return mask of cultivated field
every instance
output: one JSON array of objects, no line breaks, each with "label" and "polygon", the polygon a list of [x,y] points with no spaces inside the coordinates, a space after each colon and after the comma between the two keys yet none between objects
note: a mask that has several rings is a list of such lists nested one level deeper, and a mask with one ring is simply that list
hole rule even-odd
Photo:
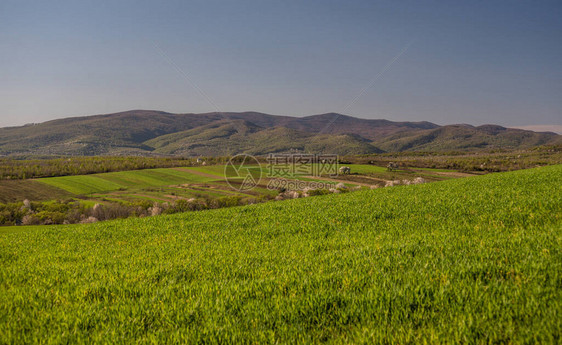
[{"label": "cultivated field", "polygon": [[[382,187],[393,180],[407,183],[420,176],[427,182],[453,178],[436,169],[406,168],[390,171],[384,167],[367,164],[356,164],[350,165],[352,173],[338,176],[327,174],[319,176],[308,176],[304,174],[291,174],[283,177],[286,181],[299,182],[297,186],[283,187],[276,185],[272,188],[270,181],[279,177],[271,177],[271,172],[266,164],[254,164],[247,167],[256,177],[258,183],[253,189],[240,189],[245,177],[229,176],[227,182],[224,164],[204,165],[197,166],[147,169],[80,175],[61,176],[31,179],[0,180],[0,225],[29,225],[75,223],[128,217],[133,216],[141,217],[163,213],[172,213],[257,203],[274,199],[283,199],[305,196],[305,189],[316,189],[306,195],[324,194],[340,182],[347,190],[352,189]],[[281,193],[287,189],[295,191],[289,195]],[[101,205],[103,209],[93,210],[96,204]],[[309,165],[312,171],[316,166]]]},{"label": "cultivated field", "polygon": [[[22,180],[0,180],[0,202],[9,202],[20,201],[26,198],[39,201],[73,196],[86,196],[93,200],[100,201],[105,197],[129,201],[139,198],[158,200],[173,201],[177,193],[186,198],[194,197],[197,193],[188,193],[191,188],[191,192],[206,187],[213,187],[217,193],[227,195],[236,192],[227,186],[224,175],[225,164],[207,166],[147,169],[83,175],[74,175]],[[385,180],[406,179],[412,179],[420,175],[431,181],[451,178],[441,174],[439,169],[423,169],[419,168],[390,172],[384,167],[374,165],[358,164],[352,164],[352,174],[348,176],[339,176],[337,182],[342,181],[351,186],[362,185],[362,177],[371,177],[375,180],[365,181],[371,184],[384,184]],[[268,171],[266,164],[261,166],[263,180],[260,186],[266,188]],[[300,175],[288,177],[305,181],[322,180]],[[263,188],[255,190],[251,194],[264,192]]]},{"label": "cultivated field", "polygon": [[168,185],[187,183],[194,183],[207,182],[221,179],[221,176],[202,176],[197,174],[193,168],[186,168],[180,169],[169,168],[165,169],[150,169],[99,174],[45,178],[36,181],[53,186],[75,194],[81,194],[85,195],[89,194],[134,188],[143,189],[141,188],[158,187]]},{"label": "cultivated field", "polygon": [[345,343],[558,343],[562,338],[562,188],[562,165],[443,181],[434,183],[369,190],[206,211],[67,226],[13,227],[0,229],[0,340],[4,343],[89,343],[114,342],[267,343],[322,342]]}]

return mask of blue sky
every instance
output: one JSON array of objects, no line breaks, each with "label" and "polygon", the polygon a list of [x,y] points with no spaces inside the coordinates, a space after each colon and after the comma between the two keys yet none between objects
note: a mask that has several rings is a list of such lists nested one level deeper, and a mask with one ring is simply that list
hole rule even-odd
[{"label": "blue sky", "polygon": [[153,109],[173,112],[254,111],[295,116],[340,112],[364,118],[417,121],[426,120],[441,124],[464,123],[476,124],[495,123],[507,126],[562,124],[562,2],[468,1],[226,1],[4,1],[0,1],[0,126],[19,125],[62,117],[106,113],[135,109]]}]

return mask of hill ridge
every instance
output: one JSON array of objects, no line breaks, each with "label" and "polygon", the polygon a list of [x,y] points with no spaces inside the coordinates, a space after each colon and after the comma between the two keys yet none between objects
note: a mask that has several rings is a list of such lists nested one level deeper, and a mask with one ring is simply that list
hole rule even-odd
[{"label": "hill ridge", "polygon": [[[50,120],[42,123],[0,128],[0,156],[35,155],[86,155],[185,155],[189,156],[249,153],[260,155],[288,150],[292,152],[351,154],[364,154],[380,152],[413,151],[435,151],[528,148],[541,145],[562,143],[561,136],[554,133],[529,131],[490,124],[478,126],[459,124],[441,126],[427,121],[392,121],[384,119],[366,119],[338,113],[327,113],[298,117],[283,115],[273,115],[252,111],[241,112],[173,113],[155,110],[138,109],[114,113],[72,117]],[[293,131],[272,131],[277,128],[285,128]],[[220,141],[217,131],[223,131]],[[163,145],[164,139],[168,140],[168,145]]]}]

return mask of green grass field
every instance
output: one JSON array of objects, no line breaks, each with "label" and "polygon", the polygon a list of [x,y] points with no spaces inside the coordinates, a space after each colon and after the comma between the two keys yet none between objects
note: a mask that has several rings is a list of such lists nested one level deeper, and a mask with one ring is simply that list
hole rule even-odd
[{"label": "green grass field", "polygon": [[351,172],[354,173],[366,174],[373,173],[383,173],[387,172],[387,168],[385,167],[377,166],[373,165],[361,164],[345,165],[343,164],[339,166],[347,166],[351,168]]},{"label": "green grass field", "polygon": [[562,334],[562,244],[562,165],[412,186],[404,186],[246,206],[139,219],[135,218],[84,225],[2,228],[0,234],[0,343],[162,343],[166,342],[213,343],[323,343],[560,343]]},{"label": "green grass field", "polygon": [[[102,198],[111,199],[117,199],[122,202],[129,202],[140,199],[156,201],[171,201],[170,193],[186,198],[207,196],[196,189],[205,184],[221,187],[228,187],[225,180],[225,165],[212,165],[206,166],[147,169],[82,175],[62,176],[23,180],[6,180],[0,181],[0,202],[20,202],[26,199],[33,201],[43,201],[57,199],[67,199],[79,196],[82,198],[87,197],[97,202],[103,202]],[[420,176],[430,181],[447,179],[451,177],[437,175],[428,170],[388,172],[385,167],[362,164],[352,164],[352,175],[340,175],[347,186],[354,186],[369,183],[376,184],[376,181],[362,178],[367,176],[385,180],[410,179]],[[291,179],[322,182],[322,179],[306,177],[307,173],[286,176]],[[271,175],[266,163],[261,165],[262,187],[266,187],[267,177]],[[208,193],[209,197],[218,197],[230,194],[225,188],[221,188],[219,193]],[[184,187],[178,188],[186,183],[200,186],[187,192]],[[272,194],[263,188],[254,190],[254,194]],[[167,189],[161,191],[154,189]],[[258,170],[257,166],[252,170]]]},{"label": "green grass field", "polygon": [[[171,202],[177,198],[184,199],[196,198],[203,199],[213,199],[233,195],[244,197],[276,195],[278,192],[266,189],[268,171],[266,166],[262,166],[262,179],[260,185],[250,191],[241,192],[230,188],[227,184],[224,176],[225,170],[225,165],[186,167],[151,169],[103,173],[88,175],[64,176],[36,179],[31,181],[34,185],[34,191],[40,191],[44,189],[51,192],[40,193],[44,201],[50,195],[60,195],[68,197],[77,196],[86,197],[93,203],[113,202],[130,203],[142,200],[153,202]],[[306,181],[323,181],[297,176],[290,177]],[[8,185],[12,181],[4,181],[0,186],[8,191]],[[25,181],[17,181],[18,186],[9,189],[17,191],[19,185],[24,185]],[[231,178],[231,181],[243,181],[243,177],[238,178]],[[260,170],[258,166],[251,166],[252,170]],[[354,183],[347,183],[348,186],[354,186]],[[14,200],[12,192],[9,199]],[[18,198],[23,201],[24,196]],[[59,194],[53,194],[53,190]]]},{"label": "green grass field", "polygon": [[[162,168],[44,178],[0,181],[0,225],[72,224],[86,221],[90,217],[94,220],[104,220],[134,216],[145,216],[161,213],[183,212],[187,210],[228,207],[266,201],[274,199],[283,191],[279,185],[277,190],[272,184],[278,183],[267,176],[267,168],[260,169],[259,165],[250,165],[246,168],[253,173],[258,184],[252,188],[241,188],[245,182],[245,175],[237,174],[235,168],[225,174],[228,165],[212,165],[206,166]],[[314,184],[312,179],[298,176],[289,176],[293,183],[289,188],[303,192],[305,188],[314,188],[329,189],[325,182],[318,178],[322,185]],[[345,181],[347,186],[353,187],[359,184],[367,185],[358,181]],[[104,212],[92,210],[97,203],[104,208]],[[281,196],[281,198],[294,197],[295,194]],[[158,207],[155,212],[150,208],[154,206]],[[332,186],[339,182],[332,180]]]},{"label": "green grass field", "polygon": [[53,186],[74,194],[89,194],[129,188],[133,187],[137,188],[156,187],[175,184],[212,181],[213,178],[197,175],[187,171],[194,168],[182,168],[183,170],[179,170],[172,168],[161,168],[159,169],[152,169],[106,173],[90,175],[67,176],[61,177],[43,178],[35,181]]}]

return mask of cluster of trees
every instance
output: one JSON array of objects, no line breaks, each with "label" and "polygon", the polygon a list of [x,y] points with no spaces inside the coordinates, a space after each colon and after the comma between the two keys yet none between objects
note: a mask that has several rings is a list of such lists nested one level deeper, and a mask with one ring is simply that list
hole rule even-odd
[{"label": "cluster of trees", "polygon": [[226,162],[227,158],[215,157],[208,157],[201,159],[190,158],[174,157],[176,158],[162,157],[124,157],[99,156],[95,157],[72,157],[49,159],[26,159],[0,158],[0,179],[19,179],[88,174],[132,170],[200,165],[202,161],[208,164],[217,164]]},{"label": "cluster of trees", "polygon": [[403,167],[422,168],[449,169],[471,172],[477,171],[488,172],[493,172],[508,171],[531,168],[538,166],[557,164],[562,163],[562,145],[551,145],[525,150],[509,151],[501,150],[486,152],[449,152],[445,153],[425,152],[406,152],[387,154],[354,156],[344,157],[353,163],[366,164],[372,164],[382,166],[387,166],[391,163],[398,164]]},{"label": "cluster of trees", "polygon": [[[423,168],[432,168],[490,172],[514,170],[534,167],[540,165],[559,164],[562,160],[562,145],[540,146],[532,149],[512,151],[502,150],[483,152],[405,152],[370,155],[361,155],[340,157],[340,164],[348,164],[355,163],[364,164],[368,163],[386,167],[390,162],[398,162],[404,166]],[[102,156],[93,157],[65,157],[49,159],[28,159],[0,158],[0,179],[19,179],[87,174],[120,171],[185,166],[223,164],[227,162],[230,157],[215,157],[193,158],[180,157]],[[261,162],[266,162],[265,158],[261,158]]]},{"label": "cluster of trees", "polygon": [[73,199],[44,202],[31,202],[27,200],[15,203],[0,204],[0,225],[40,225],[86,223],[120,218],[152,216],[162,214],[166,214],[236,206],[267,201],[273,197],[267,196],[252,197],[230,196],[202,199],[180,199],[173,202],[160,202],[142,201],[131,203],[103,202],[103,204],[87,205]]},{"label": "cluster of trees", "polygon": [[280,200],[322,195],[333,193],[349,192],[349,190],[342,182],[331,189],[322,189],[306,188],[302,190],[288,190],[279,187],[277,196],[269,194],[254,196],[231,196],[184,199],[178,199],[172,202],[154,202],[146,200],[134,202],[117,202],[104,200],[100,203],[93,204],[74,199],[46,201],[41,202],[25,200],[21,202],[0,204],[0,225],[6,226],[19,225],[41,225],[87,223],[121,218],[154,216],[158,215],[239,206],[264,202],[275,199]]}]

